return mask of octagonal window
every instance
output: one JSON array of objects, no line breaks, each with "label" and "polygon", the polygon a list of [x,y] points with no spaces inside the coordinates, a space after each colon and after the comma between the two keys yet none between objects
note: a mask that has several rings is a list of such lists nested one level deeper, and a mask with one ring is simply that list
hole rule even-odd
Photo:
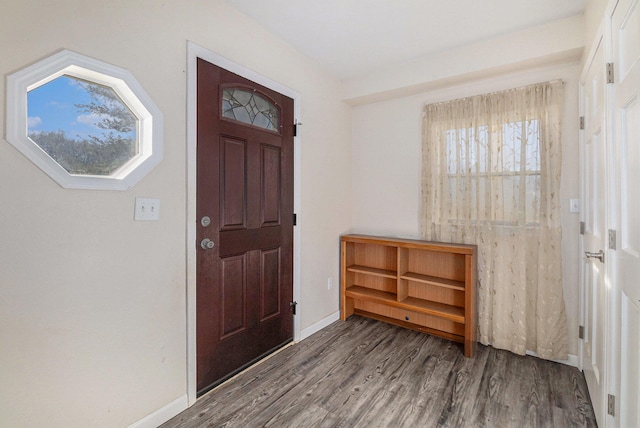
[{"label": "octagonal window", "polygon": [[7,116],[7,140],[62,186],[68,188],[129,189],[162,159],[162,114],[130,73],[123,69],[68,51],[63,51],[8,77]]},{"label": "octagonal window", "polygon": [[137,118],[112,88],[70,76],[64,75],[33,89],[29,90],[27,95],[28,137],[70,174],[110,176],[138,154],[137,135]]}]

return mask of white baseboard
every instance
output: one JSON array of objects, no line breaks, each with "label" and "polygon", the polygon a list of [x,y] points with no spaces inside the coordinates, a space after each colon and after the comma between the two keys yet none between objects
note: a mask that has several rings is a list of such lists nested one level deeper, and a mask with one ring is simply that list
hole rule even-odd
[{"label": "white baseboard", "polygon": [[172,402],[166,405],[129,426],[128,428],[155,428],[178,414],[188,408],[188,401],[187,394],[183,395]]},{"label": "white baseboard", "polygon": [[[189,407],[188,398],[187,393],[166,405],[129,426],[128,428],[155,428],[185,410]],[[335,312],[301,331],[301,341],[326,327],[332,323],[340,319],[340,311]],[[578,356],[573,354],[569,354],[567,360],[552,360],[556,362],[574,367],[578,367]],[[526,354],[532,356],[537,357],[537,353],[527,350]]]},{"label": "white baseboard", "polygon": [[[128,428],[155,428],[175,416],[189,407],[188,398],[187,393],[172,402],[166,405],[129,426]],[[340,313],[338,311],[308,327],[301,331],[301,341],[326,327],[340,318]]]},{"label": "white baseboard", "polygon": [[[578,356],[574,354],[568,354],[568,358],[565,360],[552,360],[552,361],[563,364],[575,367],[577,368],[578,366]],[[526,351],[526,354],[532,356],[537,357],[537,353],[536,353],[532,351]]]},{"label": "white baseboard", "polygon": [[301,331],[301,336],[300,340],[303,340],[326,327],[332,323],[340,319],[340,312],[336,310],[336,312],[306,328]]},{"label": "white baseboard", "polygon": [[[300,340],[303,340],[326,327],[332,323],[340,319],[340,312],[336,310],[336,312],[306,328],[301,331],[301,336]],[[578,368],[578,356],[574,354],[568,354],[567,360],[552,360],[552,361],[574,367]],[[526,354],[532,356],[537,357],[537,353],[533,351],[526,351]]]}]

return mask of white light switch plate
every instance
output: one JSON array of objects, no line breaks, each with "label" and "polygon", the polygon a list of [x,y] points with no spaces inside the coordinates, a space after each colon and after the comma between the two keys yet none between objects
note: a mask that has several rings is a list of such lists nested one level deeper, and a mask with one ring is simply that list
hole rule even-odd
[{"label": "white light switch plate", "polygon": [[570,213],[579,213],[579,199],[570,199]]},{"label": "white light switch plate", "polygon": [[160,203],[159,199],[149,198],[135,198],[135,212],[134,219],[137,221],[155,221],[159,220]]}]

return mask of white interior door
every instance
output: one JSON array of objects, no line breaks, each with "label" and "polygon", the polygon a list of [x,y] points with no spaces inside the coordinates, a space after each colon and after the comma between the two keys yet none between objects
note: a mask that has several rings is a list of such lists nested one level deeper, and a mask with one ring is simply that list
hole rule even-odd
[{"label": "white interior door", "polygon": [[605,411],[605,385],[606,327],[607,290],[605,286],[605,271],[604,260],[595,256],[605,249],[606,222],[605,213],[606,201],[605,189],[606,177],[605,102],[604,98],[606,73],[603,54],[602,40],[601,39],[581,82],[584,119],[585,123],[583,137],[581,195],[583,203],[582,217],[585,227],[582,242],[582,247],[585,254],[582,258],[581,273],[581,311],[584,333],[581,345],[582,365],[598,424],[603,427]]},{"label": "white interior door", "polygon": [[616,152],[615,178],[616,182],[617,239],[616,258],[616,289],[620,290],[620,328],[619,345],[616,364],[619,368],[619,393],[618,424],[622,427],[640,427],[640,219],[640,4],[640,0],[620,0],[614,10],[612,17],[612,39],[615,74],[614,95],[614,109]]}]

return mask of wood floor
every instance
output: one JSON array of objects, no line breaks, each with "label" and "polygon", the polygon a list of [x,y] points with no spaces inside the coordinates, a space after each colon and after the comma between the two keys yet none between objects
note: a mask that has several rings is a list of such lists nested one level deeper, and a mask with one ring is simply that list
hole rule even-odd
[{"label": "wood floor", "polygon": [[161,427],[475,427],[595,427],[596,423],[583,375],[575,368],[531,357],[524,357],[480,345],[473,359],[463,357],[461,345],[428,335],[352,315],[346,322],[339,321],[301,342],[284,350],[200,398],[195,405],[166,423]]}]

